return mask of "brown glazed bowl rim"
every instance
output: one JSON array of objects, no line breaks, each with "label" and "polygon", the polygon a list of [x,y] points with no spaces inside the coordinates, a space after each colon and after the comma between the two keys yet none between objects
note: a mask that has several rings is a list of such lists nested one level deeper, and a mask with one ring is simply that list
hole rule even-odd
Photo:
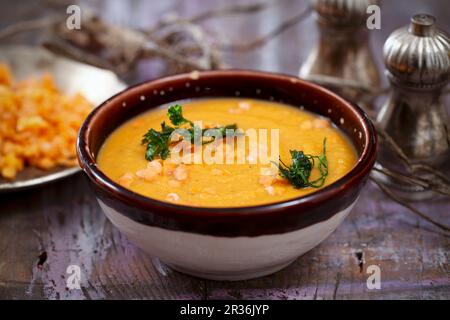
[{"label": "brown glazed bowl rim", "polygon": [[[214,77],[260,77],[275,81],[294,81],[315,91],[328,96],[347,108],[356,116],[363,129],[362,133],[365,144],[355,166],[345,175],[329,185],[319,190],[307,195],[279,202],[253,206],[231,207],[198,207],[169,203],[141,195],[123,187],[109,178],[97,166],[95,157],[90,147],[90,132],[101,112],[117,103],[122,103],[125,97],[139,95],[143,90],[150,91],[152,86],[163,86],[170,87],[170,83],[176,81],[192,81],[192,73],[180,74],[143,82],[130,87],[108,99],[92,111],[85,120],[79,132],[77,142],[77,154],[80,166],[94,184],[102,190],[125,202],[141,208],[149,212],[159,211],[160,208],[169,209],[172,214],[194,216],[219,216],[224,217],[228,216],[255,215],[255,216],[268,214],[295,206],[300,211],[303,206],[308,206],[329,201],[346,190],[355,186],[362,180],[366,178],[373,166],[377,155],[377,136],[374,126],[362,109],[329,90],[308,81],[303,80],[294,76],[276,73],[249,70],[229,69],[230,70],[206,71],[199,72],[199,77],[203,78]],[[104,117],[106,112],[102,112]]]}]

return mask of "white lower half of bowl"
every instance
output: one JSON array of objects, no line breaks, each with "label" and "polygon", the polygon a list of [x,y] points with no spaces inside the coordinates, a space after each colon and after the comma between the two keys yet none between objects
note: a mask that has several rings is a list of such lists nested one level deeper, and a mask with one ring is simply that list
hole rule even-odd
[{"label": "white lower half of bowl", "polygon": [[264,276],[278,271],[290,264],[296,259],[319,244],[332,233],[350,212],[355,202],[345,209],[337,213],[327,220],[315,224],[292,232],[251,237],[221,237],[171,230],[145,225],[132,220],[106,205],[99,200],[100,205],[109,220],[137,246],[150,255],[156,257],[177,271],[204,279],[233,281],[250,279]]}]

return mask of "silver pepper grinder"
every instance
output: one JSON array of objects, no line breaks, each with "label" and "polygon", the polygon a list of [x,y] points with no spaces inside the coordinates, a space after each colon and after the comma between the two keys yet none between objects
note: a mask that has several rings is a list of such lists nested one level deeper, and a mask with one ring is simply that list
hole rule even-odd
[{"label": "silver pepper grinder", "polygon": [[[315,14],[320,36],[317,46],[312,50],[299,72],[300,77],[323,84],[342,95],[359,104],[367,111],[374,109],[369,103],[362,99],[360,86],[376,91],[380,86],[380,76],[369,43],[369,32],[366,23],[368,17],[367,8],[371,5],[378,5],[380,1],[376,0],[310,0]],[[332,85],[333,79],[328,77],[344,79],[348,86],[342,89],[340,81],[337,85]]]},{"label": "silver pepper grinder", "polygon": [[[378,114],[377,121],[380,127],[386,131],[403,150],[412,163],[424,163],[445,171],[444,165],[450,161],[450,137],[448,127],[449,121],[447,113],[442,102],[443,89],[448,83],[450,79],[450,40],[448,35],[436,27],[436,22],[433,16],[425,14],[419,14],[412,17],[410,24],[393,32],[386,41],[384,47],[384,55],[386,67],[386,73],[391,85],[392,93]],[[397,165],[399,160],[395,161],[392,152],[387,148],[382,148],[380,155],[380,163],[387,168],[398,169]],[[413,199],[427,198],[427,196],[412,192],[421,190],[409,190],[413,187],[397,184],[397,189],[405,191],[402,195],[406,198]]]}]

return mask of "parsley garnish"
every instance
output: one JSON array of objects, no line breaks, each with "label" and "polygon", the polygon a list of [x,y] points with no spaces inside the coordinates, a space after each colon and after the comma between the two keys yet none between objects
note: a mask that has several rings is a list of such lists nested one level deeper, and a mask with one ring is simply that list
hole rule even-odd
[{"label": "parsley garnish", "polygon": [[[286,179],[297,189],[309,187],[318,188],[323,186],[328,175],[328,163],[326,155],[326,137],[323,141],[323,148],[322,155],[318,156],[310,155],[306,154],[302,151],[292,150],[290,152],[292,160],[290,166],[287,166],[280,158],[280,163],[278,166],[280,176]],[[321,175],[318,179],[311,181],[309,180],[311,172],[317,160],[319,170]]]},{"label": "parsley garnish", "polygon": [[226,137],[226,131],[229,130],[233,130],[235,135],[240,135],[243,133],[238,131],[237,132],[237,127],[236,123],[231,125],[221,126],[219,127],[207,129],[203,129],[202,132],[203,137],[207,138],[214,138],[208,140],[203,140],[202,144],[207,144],[213,142],[215,137],[219,136],[222,137]]},{"label": "parsley garnish", "polygon": [[[164,160],[168,158],[170,154],[170,150],[171,136],[177,129],[181,129],[180,125],[188,124],[189,128],[184,128],[190,137],[189,141],[193,144],[197,135],[201,135],[200,140],[203,145],[214,141],[214,139],[203,140],[202,136],[208,138],[214,138],[214,136],[226,137],[226,129],[230,129],[237,130],[237,125],[235,124],[207,129],[201,129],[195,126],[193,122],[183,117],[182,110],[182,106],[177,104],[169,107],[167,114],[168,117],[173,126],[168,125],[164,122],[161,123],[161,132],[151,128],[142,138],[142,144],[147,144],[145,156],[146,160],[151,161],[156,158],[160,158]],[[209,130],[216,130],[214,133]]]},{"label": "parsley garnish", "polygon": [[170,152],[168,147],[170,143],[170,135],[174,132],[175,128],[172,127],[165,124],[165,122],[161,122],[161,131],[157,131],[153,129],[151,129],[144,135],[142,140],[142,144],[147,144],[146,152],[145,157],[149,162],[156,158],[167,159],[170,153]]},{"label": "parsley garnish", "polygon": [[182,112],[182,106],[177,104],[173,106],[169,107],[168,112],[167,114],[172,124],[176,126],[179,126],[187,123],[190,124],[192,128],[195,125],[191,121],[184,118]]}]

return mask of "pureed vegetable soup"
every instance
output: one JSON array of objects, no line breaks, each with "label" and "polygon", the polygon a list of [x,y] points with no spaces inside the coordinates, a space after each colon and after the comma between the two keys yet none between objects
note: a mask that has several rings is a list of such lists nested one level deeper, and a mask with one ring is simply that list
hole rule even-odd
[{"label": "pureed vegetable soup", "polygon": [[[326,118],[283,104],[251,99],[211,98],[180,103],[169,108],[165,107],[152,110],[127,121],[110,135],[101,148],[97,158],[98,165],[105,174],[126,188],[145,196],[163,201],[198,207],[239,207],[266,204],[287,200],[311,193],[339,179],[353,168],[357,160],[357,155],[351,142]],[[231,133],[225,138],[226,129]]]}]

